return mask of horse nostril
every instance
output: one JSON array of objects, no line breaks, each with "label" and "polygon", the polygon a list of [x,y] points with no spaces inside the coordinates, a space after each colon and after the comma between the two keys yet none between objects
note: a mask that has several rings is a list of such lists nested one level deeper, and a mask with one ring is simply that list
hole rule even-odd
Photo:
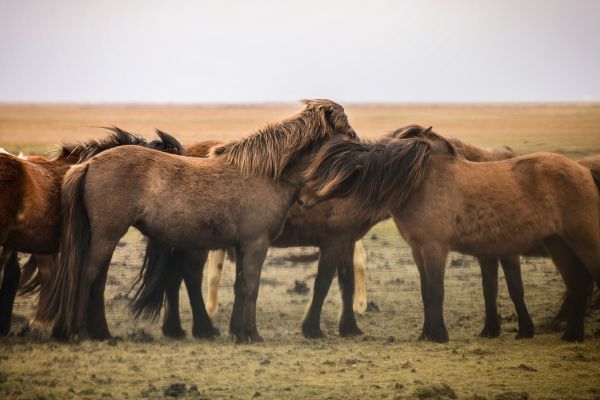
[{"label": "horse nostril", "polygon": [[304,202],[301,198],[298,198],[297,201],[300,206],[304,206],[305,203]]}]

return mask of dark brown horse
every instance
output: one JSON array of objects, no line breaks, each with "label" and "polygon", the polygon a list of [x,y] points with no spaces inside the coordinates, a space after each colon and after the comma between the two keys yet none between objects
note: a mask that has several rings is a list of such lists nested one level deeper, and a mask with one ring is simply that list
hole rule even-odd
[{"label": "dark brown horse", "polygon": [[[23,292],[30,293],[41,287],[39,303],[44,305],[48,300],[50,283],[55,273],[53,258],[59,248],[61,204],[60,199],[60,190],[63,177],[71,165],[84,161],[105,150],[119,146],[128,145],[144,146],[170,152],[183,152],[180,144],[171,136],[159,131],[160,140],[149,142],[140,137],[114,127],[109,129],[112,133],[105,138],[78,144],[63,145],[51,159],[36,156],[20,158],[6,154],[0,154],[0,242],[6,263],[0,263],[0,274],[4,271],[0,293],[0,334],[5,335],[10,331],[12,308],[18,285],[21,278]],[[16,252],[32,253],[34,254],[26,264],[22,279]],[[39,320],[39,311],[33,323]]]},{"label": "dark brown horse", "polygon": [[331,198],[358,194],[362,200],[358,214],[379,214],[382,209],[390,211],[401,235],[411,247],[420,274],[425,316],[422,338],[444,343],[448,337],[443,315],[444,281],[445,264],[448,252],[453,250],[485,258],[507,257],[526,253],[542,242],[562,275],[567,287],[570,311],[563,340],[582,341],[584,336],[584,316],[591,289],[590,280],[600,283],[600,181],[595,180],[588,169],[560,155],[548,153],[538,153],[497,162],[475,163],[465,160],[448,140],[431,132],[430,128],[406,138],[382,144],[369,144],[353,142],[339,142],[327,145],[319,152],[307,174],[307,183],[298,198],[306,207]]},{"label": "dark brown horse", "polygon": [[[43,311],[44,320],[55,320],[54,335],[59,337],[86,336],[102,339],[110,336],[105,316],[103,295],[110,260],[117,242],[130,226],[135,226],[157,246],[149,249],[145,264],[160,264],[163,257],[175,259],[183,266],[183,276],[190,293],[198,293],[198,297],[191,299],[195,320],[194,335],[210,337],[217,334],[207,315],[199,288],[201,276],[196,273],[205,262],[207,249],[235,246],[237,257],[235,298],[230,327],[238,342],[259,341],[255,315],[261,267],[270,243],[281,231],[288,211],[302,183],[302,175],[314,152],[332,138],[356,138],[342,107],[329,100],[305,101],[306,108],[295,116],[238,141],[222,146],[217,157],[202,159],[169,155],[136,147],[112,149],[70,169],[65,178],[63,190],[64,225],[58,273],[53,288],[53,301]],[[184,253],[177,254],[171,249],[181,249]]]}]

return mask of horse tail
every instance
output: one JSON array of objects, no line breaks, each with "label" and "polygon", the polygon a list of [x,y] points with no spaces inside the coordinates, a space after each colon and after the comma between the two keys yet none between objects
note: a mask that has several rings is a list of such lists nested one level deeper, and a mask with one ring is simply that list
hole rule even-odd
[{"label": "horse tail", "polygon": [[65,339],[75,334],[80,327],[76,325],[85,311],[81,306],[87,303],[84,298],[85,293],[84,288],[86,276],[85,268],[89,251],[91,235],[91,230],[88,216],[84,201],[85,180],[89,166],[89,162],[71,167],[65,176],[61,195],[62,199],[63,221],[59,252],[59,260],[56,274],[50,290],[50,301],[43,305],[38,317],[44,322],[54,321],[53,336]]},{"label": "horse tail", "polygon": [[136,318],[141,317],[156,320],[159,316],[165,300],[165,277],[171,271],[168,267],[173,252],[173,248],[162,242],[149,238],[147,244],[142,268],[133,286],[138,288],[131,301],[131,306],[133,313]]},{"label": "horse tail", "polygon": [[23,265],[21,272],[21,277],[18,290],[20,295],[30,295],[35,293],[40,290],[41,283],[38,271],[38,267],[37,262],[35,255],[30,255],[29,260]]}]

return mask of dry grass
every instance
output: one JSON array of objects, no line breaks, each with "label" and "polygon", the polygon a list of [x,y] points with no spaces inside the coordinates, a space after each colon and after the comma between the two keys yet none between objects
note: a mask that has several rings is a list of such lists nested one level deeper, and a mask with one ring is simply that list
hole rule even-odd
[{"label": "dry grass", "polygon": [[[304,340],[298,330],[310,295],[289,295],[288,290],[296,279],[312,285],[316,265],[288,261],[290,254],[306,253],[307,249],[272,249],[265,265],[258,308],[258,328],[267,341],[261,345],[234,346],[225,335],[214,341],[197,341],[190,337],[180,342],[162,338],[159,323],[132,320],[123,297],[138,270],[143,246],[138,233],[132,231],[124,238],[112,261],[106,297],[110,328],[124,340],[99,343],[63,344],[16,337],[0,339],[0,398],[163,398],[165,388],[174,383],[186,384],[184,397],[191,398],[433,398],[515,398],[525,392],[533,399],[600,398],[600,315],[597,309],[587,318],[586,343],[570,345],[559,340],[560,334],[540,327],[557,311],[563,289],[562,280],[548,259],[527,259],[523,265],[526,299],[538,331],[534,340],[515,341],[515,313],[501,277],[499,305],[503,320],[503,335],[497,339],[479,339],[484,314],[479,269],[473,258],[453,254],[451,258],[463,258],[462,266],[447,268],[445,313],[451,339],[446,345],[417,342],[423,318],[418,275],[409,251],[389,221],[376,226],[364,239],[368,260],[368,295],[382,310],[359,317],[358,322],[367,336],[345,339],[337,337],[337,320],[340,301],[338,287],[333,287],[323,310],[323,327],[328,336],[325,340]],[[347,106],[351,122],[362,135],[374,136],[408,123],[432,124],[437,130],[479,144],[493,146],[507,144],[520,151],[559,150],[573,156],[600,152],[600,106],[419,107],[415,106],[381,107]],[[149,134],[152,127],[165,128],[188,142],[211,137],[233,138],[296,110],[296,106],[204,108],[180,107],[54,107],[0,107],[0,147],[42,149],[62,139],[84,138],[97,134],[83,126],[114,124]],[[216,324],[225,331],[232,304],[232,277],[226,267]],[[34,299],[17,299],[15,330],[19,329],[33,312]],[[190,310],[182,290],[182,318],[186,331],[191,330]],[[150,343],[140,343],[142,329],[153,337]],[[198,392],[188,389],[197,384]]]}]

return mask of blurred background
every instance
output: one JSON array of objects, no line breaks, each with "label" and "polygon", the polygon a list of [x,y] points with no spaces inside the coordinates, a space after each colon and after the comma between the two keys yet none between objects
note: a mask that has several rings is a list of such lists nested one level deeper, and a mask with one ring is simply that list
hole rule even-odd
[{"label": "blurred background", "polygon": [[294,1],[194,1],[128,0],[81,1],[1,0],[0,5],[0,102],[151,103],[234,103],[293,102],[300,98],[328,97],[343,102],[531,102],[600,101],[600,2],[593,0],[563,1],[528,0],[488,1],[368,1],[316,0]]}]

